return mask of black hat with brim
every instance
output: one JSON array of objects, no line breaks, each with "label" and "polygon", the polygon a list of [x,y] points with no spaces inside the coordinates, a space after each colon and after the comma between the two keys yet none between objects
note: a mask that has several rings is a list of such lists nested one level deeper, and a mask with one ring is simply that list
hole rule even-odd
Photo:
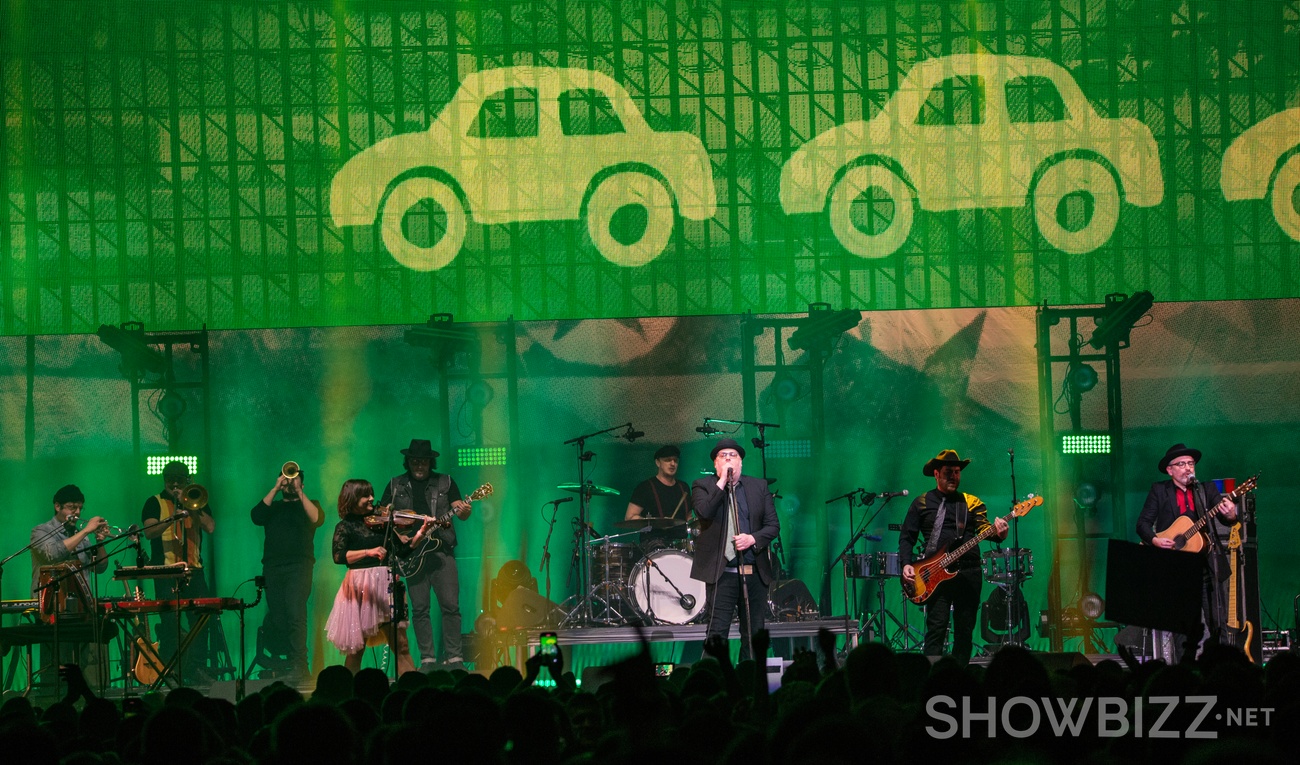
[{"label": "black hat with brim", "polygon": [[439,453],[433,450],[429,440],[413,439],[408,448],[399,451],[409,459],[413,458],[418,459],[427,458],[431,459],[439,456]]},{"label": "black hat with brim", "polygon": [[1188,447],[1181,442],[1170,447],[1158,463],[1158,471],[1163,473],[1167,471],[1169,463],[1178,458],[1184,456],[1191,456],[1194,462],[1199,462],[1202,456],[1202,452]]},{"label": "black hat with brim", "polygon": [[944,466],[956,466],[964,470],[970,464],[971,460],[962,460],[955,450],[947,449],[942,451],[923,466],[923,474],[928,477],[933,477],[938,468]]},{"label": "black hat with brim", "polygon": [[745,450],[738,442],[731,438],[725,438],[719,440],[710,452],[710,458],[715,459],[720,451],[730,448],[736,450],[742,459],[745,457]]}]

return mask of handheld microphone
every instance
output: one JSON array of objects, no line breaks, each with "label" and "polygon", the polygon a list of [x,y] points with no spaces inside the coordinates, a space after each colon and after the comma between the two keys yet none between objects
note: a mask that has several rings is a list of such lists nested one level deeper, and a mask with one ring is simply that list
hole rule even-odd
[{"label": "handheld microphone", "polygon": [[1191,486],[1197,485],[1198,481],[1194,472],[1188,475],[1187,484]]},{"label": "handheld microphone", "polygon": [[695,428],[696,432],[706,435],[712,435],[721,431],[706,423],[703,426]]},{"label": "handheld microphone", "polygon": [[909,491],[905,489],[897,492],[885,492],[878,494],[878,496],[887,499],[898,497],[905,497],[909,496]]},{"label": "handheld microphone", "polygon": [[734,490],[735,484],[735,480],[733,476],[734,469],[728,466],[726,477],[726,483],[728,490]]},{"label": "handheld microphone", "polygon": [[637,439],[645,436],[645,432],[633,430],[630,428],[621,436],[629,442],[633,442]]},{"label": "handheld microphone", "polygon": [[573,501],[574,497],[566,497],[550,501],[549,503],[557,506],[564,503],[568,502]]}]

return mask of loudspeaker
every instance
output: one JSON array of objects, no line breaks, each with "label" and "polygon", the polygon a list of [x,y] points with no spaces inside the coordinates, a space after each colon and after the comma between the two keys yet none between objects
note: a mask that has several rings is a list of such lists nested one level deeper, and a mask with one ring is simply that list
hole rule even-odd
[{"label": "loudspeaker", "polygon": [[816,620],[820,619],[820,612],[807,586],[802,580],[780,580],[774,583],[769,592],[769,607],[767,616],[769,620],[779,622],[792,622]]},{"label": "loudspeaker", "polygon": [[502,629],[529,629],[557,623],[563,615],[558,605],[539,594],[523,587],[518,587],[508,594],[496,614],[497,628]]}]

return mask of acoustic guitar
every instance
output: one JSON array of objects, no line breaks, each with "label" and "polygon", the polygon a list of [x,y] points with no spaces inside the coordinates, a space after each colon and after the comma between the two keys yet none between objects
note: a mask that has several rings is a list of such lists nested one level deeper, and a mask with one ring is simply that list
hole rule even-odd
[{"label": "acoustic guitar", "polygon": [[[986,529],[949,552],[947,548],[951,543],[946,544],[932,555],[912,564],[915,572],[913,581],[901,580],[905,596],[914,603],[920,604],[926,601],[940,583],[954,577],[957,573],[948,568],[970,550],[994,533],[994,524],[990,523]],[[1016,504],[1004,518],[1009,522],[1014,517],[1024,517],[1032,508],[1043,504],[1043,497],[1030,495],[1026,500]]]},{"label": "acoustic guitar", "polygon": [[1239,579],[1238,574],[1239,560],[1242,544],[1238,525],[1231,528],[1228,544],[1230,569],[1228,585],[1228,599],[1226,625],[1224,629],[1224,641],[1228,644],[1242,649],[1252,664],[1255,660],[1250,652],[1254,628],[1252,623],[1239,610]]},{"label": "acoustic guitar", "polygon": [[[1206,542],[1203,530],[1210,518],[1217,514],[1217,508],[1211,508],[1198,520],[1193,520],[1191,516],[1185,515],[1176,518],[1170,526],[1155,535],[1156,538],[1174,540],[1174,545],[1171,549],[1194,553],[1200,552],[1205,548]],[[1255,490],[1257,484],[1258,474],[1243,481],[1233,491],[1223,496],[1229,500],[1234,501],[1245,494]]]},{"label": "acoustic guitar", "polygon": [[[135,628],[134,651],[136,656],[132,672],[137,683],[150,687],[155,684],[163,671],[165,664],[158,655],[159,642],[151,641],[147,617],[133,614],[131,618]],[[134,600],[139,601],[144,599],[138,586],[134,591]],[[128,596],[132,594],[128,586]]]}]

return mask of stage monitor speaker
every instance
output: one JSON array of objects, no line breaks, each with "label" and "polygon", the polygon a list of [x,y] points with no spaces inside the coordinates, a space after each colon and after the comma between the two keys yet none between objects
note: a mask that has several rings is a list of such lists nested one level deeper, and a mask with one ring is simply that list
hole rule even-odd
[{"label": "stage monitor speaker", "polygon": [[1108,544],[1105,603],[1105,618],[1115,622],[1187,634],[1200,631],[1201,587],[1205,556],[1147,546],[1111,539]]},{"label": "stage monitor speaker", "polygon": [[821,618],[821,614],[807,586],[803,581],[795,579],[776,581],[769,592],[769,610],[768,617],[771,621],[784,622],[815,621]]},{"label": "stage monitor speaker", "polygon": [[507,595],[496,615],[497,627],[501,629],[528,629],[557,625],[563,615],[558,605],[539,594],[523,587],[518,587]]}]

